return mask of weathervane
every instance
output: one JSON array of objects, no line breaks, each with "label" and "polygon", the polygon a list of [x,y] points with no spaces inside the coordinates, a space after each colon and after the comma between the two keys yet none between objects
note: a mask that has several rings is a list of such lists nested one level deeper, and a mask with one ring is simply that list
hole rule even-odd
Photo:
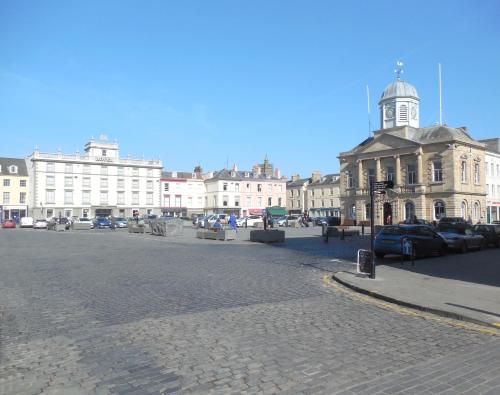
[{"label": "weathervane", "polygon": [[401,78],[401,74],[405,73],[404,72],[404,68],[403,70],[404,65],[402,61],[397,61],[396,64],[396,69],[394,70],[395,74],[396,72],[397,80],[400,80]]}]

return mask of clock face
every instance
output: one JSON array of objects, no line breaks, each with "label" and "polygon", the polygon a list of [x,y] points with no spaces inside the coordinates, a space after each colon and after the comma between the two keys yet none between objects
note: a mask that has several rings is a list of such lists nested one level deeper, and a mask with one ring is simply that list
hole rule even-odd
[{"label": "clock face", "polygon": [[394,108],[389,106],[387,106],[385,111],[386,113],[386,117],[389,118],[393,118],[394,116]]},{"label": "clock face", "polygon": [[416,107],[412,107],[411,110],[411,117],[412,119],[416,119],[417,117],[417,109]]}]

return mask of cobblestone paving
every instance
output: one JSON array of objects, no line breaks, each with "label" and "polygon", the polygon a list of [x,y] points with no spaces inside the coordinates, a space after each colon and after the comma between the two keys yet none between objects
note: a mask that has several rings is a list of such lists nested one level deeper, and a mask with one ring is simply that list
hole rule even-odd
[{"label": "cobblestone paving", "polygon": [[27,230],[3,231],[0,236],[0,394],[186,394],[361,393],[500,393],[500,338],[380,308],[322,286],[324,270],[333,269],[336,264],[326,257],[305,255],[295,249],[277,248],[244,242],[228,243],[193,239],[191,233],[171,240],[149,236],[107,231],[61,233]]}]

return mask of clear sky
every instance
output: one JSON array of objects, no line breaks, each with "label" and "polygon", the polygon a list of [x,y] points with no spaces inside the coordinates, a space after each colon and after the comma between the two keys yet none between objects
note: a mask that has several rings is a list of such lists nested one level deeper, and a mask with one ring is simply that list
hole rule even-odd
[{"label": "clear sky", "polygon": [[240,169],[249,169],[265,155],[288,176],[295,172],[305,176],[316,170],[326,173],[338,171],[337,153],[351,148],[368,136],[366,85],[370,88],[373,126],[379,127],[378,100],[386,85],[394,80],[394,64],[399,58],[406,64],[403,79],[415,85],[421,98],[421,127],[438,122],[438,61],[443,67],[444,122],[452,126],[467,126],[474,138],[500,137],[500,0],[464,1],[262,1],[165,1],[89,1],[39,1],[1,0],[0,8],[0,156],[25,157],[37,146],[43,152],[54,152],[59,148],[68,153],[80,150],[89,138],[104,133],[119,142],[122,155],[162,159],[166,170],[190,171],[198,163],[208,172],[236,163]]}]

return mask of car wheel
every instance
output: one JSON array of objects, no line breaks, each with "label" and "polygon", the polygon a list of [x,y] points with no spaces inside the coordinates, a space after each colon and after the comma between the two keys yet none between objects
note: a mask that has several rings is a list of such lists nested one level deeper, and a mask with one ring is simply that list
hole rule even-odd
[{"label": "car wheel", "polygon": [[376,252],[375,253],[376,257],[379,259],[384,259],[382,258],[386,255],[384,253]]},{"label": "car wheel", "polygon": [[467,252],[468,250],[466,242],[464,241],[461,246],[460,248],[460,252],[463,253]]}]

